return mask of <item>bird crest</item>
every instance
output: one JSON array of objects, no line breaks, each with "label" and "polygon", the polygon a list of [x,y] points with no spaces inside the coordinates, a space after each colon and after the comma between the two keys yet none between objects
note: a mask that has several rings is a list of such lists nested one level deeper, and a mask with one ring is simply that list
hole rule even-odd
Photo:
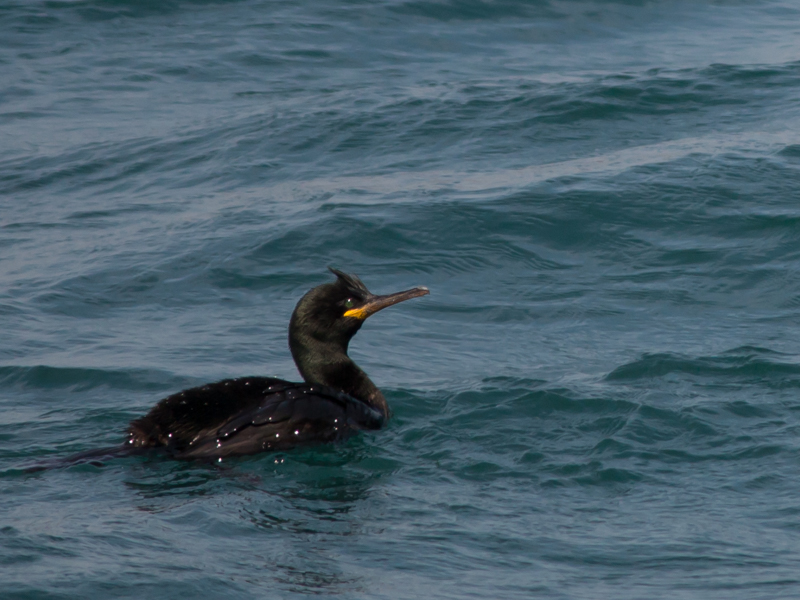
[{"label": "bird crest", "polygon": [[342,271],[329,266],[328,268],[347,289],[353,293],[362,296],[367,296],[372,295],[363,283],[357,276],[348,274]]}]

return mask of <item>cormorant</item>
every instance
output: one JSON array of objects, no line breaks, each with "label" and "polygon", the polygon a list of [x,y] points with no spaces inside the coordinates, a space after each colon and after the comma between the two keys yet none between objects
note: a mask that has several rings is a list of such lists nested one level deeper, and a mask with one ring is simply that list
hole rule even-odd
[{"label": "cormorant", "polygon": [[303,444],[340,440],[360,430],[379,429],[389,417],[389,408],[383,394],[347,354],[349,341],[358,331],[367,317],[384,308],[405,300],[429,294],[428,288],[419,287],[388,295],[373,295],[358,277],[330,268],[337,280],[312,289],[301,298],[292,314],[289,326],[289,348],[305,383],[295,383],[275,378],[253,377],[229,379],[176,393],[158,402],[147,415],[130,423],[126,447],[130,450],[162,447],[176,458],[220,458],[272,450],[284,450]]}]

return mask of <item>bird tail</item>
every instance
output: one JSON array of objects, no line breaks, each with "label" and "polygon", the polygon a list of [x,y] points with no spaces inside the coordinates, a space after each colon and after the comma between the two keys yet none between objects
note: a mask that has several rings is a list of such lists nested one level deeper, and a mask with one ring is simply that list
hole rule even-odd
[{"label": "bird tail", "polygon": [[82,452],[63,458],[57,458],[41,461],[29,466],[21,468],[23,472],[30,473],[48,470],[64,468],[80,464],[90,464],[96,466],[104,466],[105,461],[132,455],[137,453],[135,448],[131,448],[124,445],[115,446],[95,449]]}]

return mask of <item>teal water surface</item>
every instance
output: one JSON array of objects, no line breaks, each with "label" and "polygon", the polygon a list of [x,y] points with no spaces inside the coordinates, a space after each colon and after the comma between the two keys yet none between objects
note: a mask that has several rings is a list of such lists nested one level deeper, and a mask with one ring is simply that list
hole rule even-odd
[{"label": "teal water surface", "polygon": [[[800,7],[791,2],[435,1],[0,1],[0,597],[19,599],[194,598],[609,598],[775,599],[800,597],[800,28]],[[338,445],[228,460],[217,466],[142,455],[29,473],[25,466],[123,442],[126,425],[168,393],[225,377],[268,374],[298,380],[285,340],[293,304],[311,287],[330,279],[328,264],[358,274],[375,293],[428,285],[432,294],[373,316],[351,344],[351,354],[383,390],[395,414],[387,427]]]}]

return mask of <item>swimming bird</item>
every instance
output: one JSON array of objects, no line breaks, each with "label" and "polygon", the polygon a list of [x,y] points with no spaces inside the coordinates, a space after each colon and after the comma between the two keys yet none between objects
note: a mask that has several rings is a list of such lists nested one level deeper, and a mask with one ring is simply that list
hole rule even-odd
[{"label": "swimming bird", "polygon": [[289,345],[291,353],[304,382],[298,383],[267,377],[249,377],[229,379],[179,392],[161,400],[143,417],[133,421],[129,426],[126,447],[131,451],[160,447],[176,458],[221,459],[225,457],[288,449],[302,445],[344,439],[361,430],[381,429],[389,417],[389,407],[381,391],[347,354],[348,344],[369,316],[391,305],[430,293],[425,286],[387,295],[373,295],[357,277],[329,267],[337,280],[313,288],[302,297],[293,312],[289,326]]}]

